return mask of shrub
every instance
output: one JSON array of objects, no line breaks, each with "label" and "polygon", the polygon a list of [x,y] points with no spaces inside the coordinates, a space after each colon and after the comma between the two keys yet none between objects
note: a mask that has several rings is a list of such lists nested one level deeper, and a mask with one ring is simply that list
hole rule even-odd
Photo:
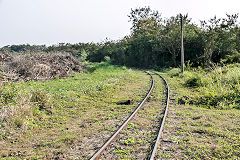
[{"label": "shrub", "polygon": [[226,55],[226,58],[221,60],[221,62],[229,64],[234,63],[240,63],[240,53],[238,51],[234,51],[232,55]]},{"label": "shrub", "polygon": [[53,99],[46,91],[40,90],[34,90],[32,91],[31,92],[31,97],[30,102],[32,102],[37,106],[38,106],[40,110],[44,110],[50,113],[54,112],[53,111],[53,104],[52,106]]},{"label": "shrub", "polygon": [[187,85],[185,86],[192,87],[198,87],[207,86],[208,82],[207,78],[206,80],[202,75],[195,75],[187,79],[185,83]]},{"label": "shrub", "polygon": [[201,81],[200,77],[193,77],[191,78],[186,81],[186,85],[189,87],[197,87],[201,86]]},{"label": "shrub", "polygon": [[214,69],[207,71],[209,72],[203,72],[207,75],[200,74],[199,72],[195,72],[187,73],[185,75],[186,79],[185,84],[189,87],[195,87],[199,93],[193,97],[193,102],[197,105],[204,106],[208,108],[227,109],[234,108],[239,109],[240,103],[240,96],[239,98],[240,90],[240,71],[239,66],[234,65],[226,65],[228,66],[219,67],[215,67]]},{"label": "shrub", "polygon": [[17,91],[14,84],[10,83],[2,86],[0,86],[0,102],[6,105],[6,104],[13,103],[15,102],[14,97],[15,99]]},{"label": "shrub", "polygon": [[14,123],[17,128],[21,128],[22,127],[24,122],[23,119],[22,119],[18,117],[14,118]]}]

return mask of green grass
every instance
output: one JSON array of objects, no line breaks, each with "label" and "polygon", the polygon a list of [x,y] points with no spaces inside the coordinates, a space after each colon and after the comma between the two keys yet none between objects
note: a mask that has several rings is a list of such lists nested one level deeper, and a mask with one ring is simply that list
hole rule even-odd
[{"label": "green grass", "polygon": [[[179,70],[173,69],[167,72],[170,77],[174,79],[175,82],[182,85],[177,85],[178,89],[185,93],[188,97],[187,103],[196,105],[207,108],[226,109],[232,109],[230,108],[240,109],[240,96],[239,98],[240,90],[240,71],[239,64],[234,64],[221,67],[216,67],[213,69],[208,69],[210,68],[205,69],[199,68],[186,71],[182,75]],[[178,100],[184,94],[178,94]]]},{"label": "green grass", "polygon": [[[144,72],[128,69],[125,67],[112,66],[105,63],[101,63],[86,71],[81,73],[74,73],[68,78],[50,80],[52,81],[38,82],[32,81],[6,84],[0,87],[0,91],[1,95],[0,104],[2,111],[0,122],[0,157],[7,159],[11,157],[26,159],[44,159],[65,158],[74,159],[77,157],[80,159],[86,159],[93,154],[90,150],[94,150],[94,147],[89,149],[90,145],[86,144],[86,152],[83,154],[79,153],[78,144],[91,143],[88,139],[92,140],[96,139],[98,133],[107,135],[112,133],[125,119],[127,115],[132,112],[137,104],[145,94],[149,86],[149,78]],[[122,100],[130,98],[134,100],[134,105],[122,105],[120,106],[115,103]],[[99,142],[99,146],[103,142]],[[15,153],[19,153],[17,156]]]},{"label": "green grass", "polygon": [[[180,148],[184,150],[185,154],[191,159],[233,159],[237,157],[239,158],[240,152],[240,145],[239,147],[240,141],[239,132],[240,128],[239,123],[240,115],[240,111],[232,110],[227,111],[215,110],[211,110],[202,108],[188,107],[190,106],[182,108],[183,111],[179,111],[178,114],[184,119],[185,123],[178,128],[179,133],[185,137],[179,142],[181,143]],[[185,114],[190,113],[192,114]]]},{"label": "green grass", "polygon": [[[112,66],[105,63],[97,64],[86,72],[78,73],[73,73],[71,77],[42,82],[22,82],[5,84],[0,86],[0,159],[89,159],[95,151],[95,148],[101,146],[135,108],[135,107],[142,99],[150,85],[149,76],[140,71],[128,69],[126,67]],[[169,109],[169,115],[165,127],[167,134],[164,134],[164,138],[172,141],[170,149],[165,149],[159,150],[158,158],[167,159],[240,159],[240,99],[239,95],[240,87],[240,74],[239,63],[211,69],[203,69],[201,68],[189,69],[182,75],[179,69],[170,69],[159,72],[168,80],[171,91],[172,104]],[[122,145],[131,148],[130,151],[120,147],[114,151],[114,155],[127,159],[133,159],[137,153],[133,144],[140,145],[145,145],[149,140],[134,137],[127,132],[122,132],[129,136],[121,141]],[[127,128],[138,134],[138,128],[144,128],[149,122],[157,120],[160,117],[154,117],[155,109],[150,108],[139,112],[143,117],[140,123],[130,123]],[[116,102],[132,98],[134,103],[131,105],[117,105]],[[159,104],[159,97],[156,95],[150,98],[154,103]],[[187,96],[185,104],[177,102],[185,96]],[[145,116],[151,117],[149,121],[144,120]],[[99,134],[103,136],[98,140]],[[148,135],[150,138],[154,135]]]},{"label": "green grass", "polygon": [[[239,99],[240,77],[240,71],[239,64],[233,64],[221,67],[216,67],[213,69],[204,69],[200,68],[188,70],[183,74],[181,73],[179,69],[174,69],[166,70],[160,73],[167,79],[170,86],[171,92],[171,97],[173,105],[170,105],[169,114],[165,128],[171,132],[163,136],[166,139],[171,139],[173,143],[171,143],[171,150],[159,151],[158,156],[164,159],[170,159],[173,157],[179,159],[240,159],[240,103]],[[186,99],[186,103],[179,103],[183,96]]]}]

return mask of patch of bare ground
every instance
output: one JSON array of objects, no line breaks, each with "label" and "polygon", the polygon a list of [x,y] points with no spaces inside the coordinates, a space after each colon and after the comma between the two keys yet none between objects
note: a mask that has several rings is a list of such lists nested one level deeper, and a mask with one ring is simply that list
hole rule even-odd
[{"label": "patch of bare ground", "polygon": [[147,159],[151,153],[159,128],[160,122],[163,114],[164,104],[164,98],[162,85],[162,81],[156,76],[154,76],[155,80],[155,88],[149,99],[145,103],[139,111],[130,122],[126,128],[122,131],[117,138],[107,149],[103,154],[100,159]]}]

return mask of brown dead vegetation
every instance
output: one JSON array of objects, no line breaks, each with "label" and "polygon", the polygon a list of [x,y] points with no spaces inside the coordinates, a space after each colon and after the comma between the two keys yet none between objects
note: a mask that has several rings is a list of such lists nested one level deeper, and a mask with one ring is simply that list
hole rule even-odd
[{"label": "brown dead vegetation", "polygon": [[61,77],[66,77],[73,71],[79,72],[83,70],[85,68],[81,65],[80,61],[70,54],[65,52],[61,53],[61,52],[57,53],[39,53],[29,54],[11,55],[6,53],[2,54],[0,54],[0,79],[2,82],[11,81],[18,81],[41,80],[47,80],[56,78]]}]

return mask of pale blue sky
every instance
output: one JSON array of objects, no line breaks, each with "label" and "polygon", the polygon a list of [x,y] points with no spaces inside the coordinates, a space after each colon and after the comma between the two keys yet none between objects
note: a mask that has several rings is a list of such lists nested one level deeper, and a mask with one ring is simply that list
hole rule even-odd
[{"label": "pale blue sky", "polygon": [[222,18],[227,13],[236,13],[240,12],[240,0],[157,0],[0,0],[0,47],[11,44],[48,44],[46,45],[57,44],[63,42],[67,43],[92,42],[99,42],[103,40],[107,37],[113,40],[119,39],[130,33],[131,24],[127,16],[130,12],[131,8],[150,6],[152,9],[157,10],[165,17],[174,16],[178,13],[188,13],[191,18],[195,21],[212,18],[215,15]]}]

